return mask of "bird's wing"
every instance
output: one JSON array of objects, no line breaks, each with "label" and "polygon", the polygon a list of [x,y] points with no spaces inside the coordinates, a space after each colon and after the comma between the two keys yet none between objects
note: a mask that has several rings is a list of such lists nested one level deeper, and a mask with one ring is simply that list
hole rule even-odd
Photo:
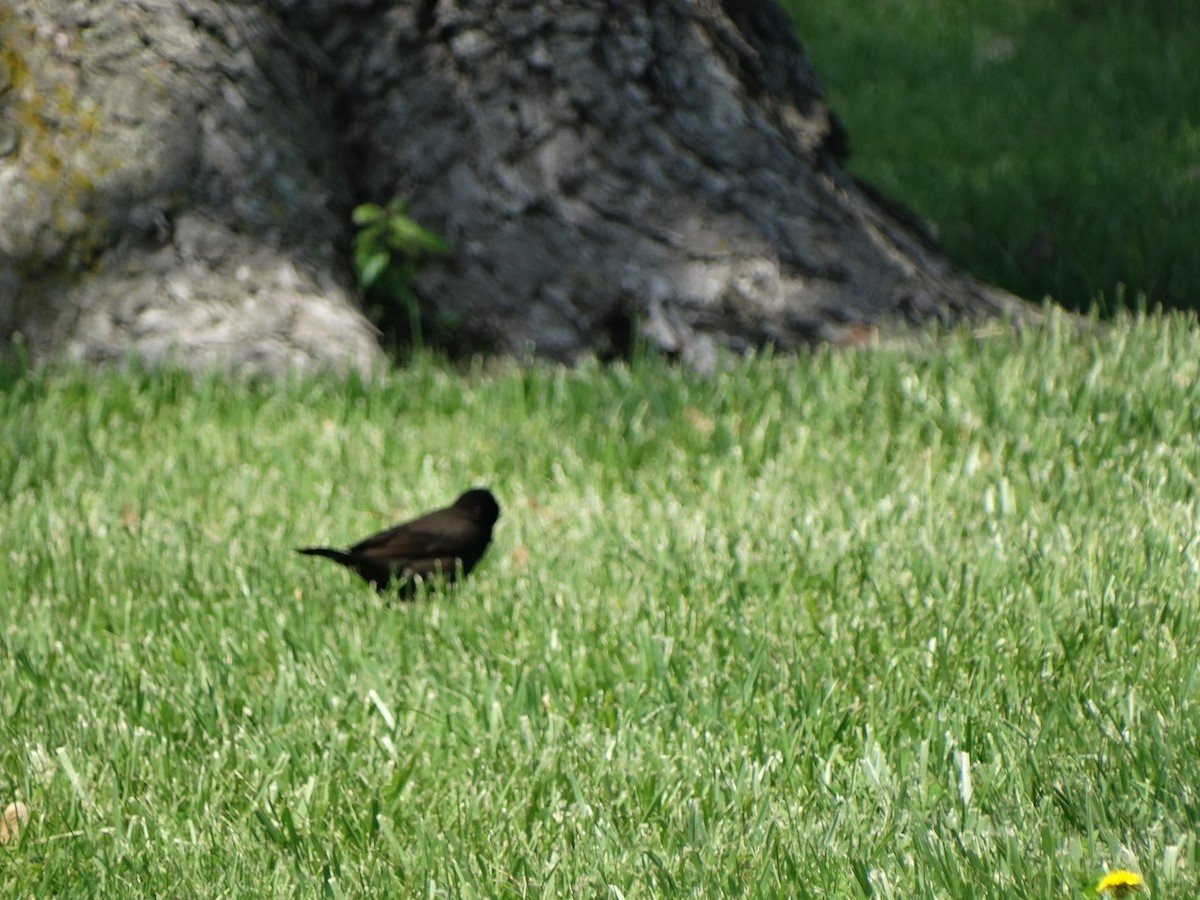
[{"label": "bird's wing", "polygon": [[371,536],[350,548],[349,554],[374,558],[387,558],[395,562],[440,557],[454,558],[460,556],[471,543],[478,539],[477,530],[469,521],[440,519],[430,522],[426,516],[408,523],[401,524]]}]

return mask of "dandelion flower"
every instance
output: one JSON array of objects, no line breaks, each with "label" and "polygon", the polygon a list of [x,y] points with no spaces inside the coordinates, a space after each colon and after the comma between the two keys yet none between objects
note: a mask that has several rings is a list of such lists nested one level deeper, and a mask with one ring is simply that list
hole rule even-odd
[{"label": "dandelion flower", "polygon": [[1111,890],[1116,898],[1121,898],[1132,892],[1140,891],[1143,884],[1143,878],[1135,872],[1127,870],[1115,870],[1107,873],[1100,881],[1097,886],[1098,893]]}]

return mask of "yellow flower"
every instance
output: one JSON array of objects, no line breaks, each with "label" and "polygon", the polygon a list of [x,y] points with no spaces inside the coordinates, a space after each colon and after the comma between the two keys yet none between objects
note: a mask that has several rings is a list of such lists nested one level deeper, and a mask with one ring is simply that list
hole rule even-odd
[{"label": "yellow flower", "polygon": [[1140,890],[1143,884],[1143,878],[1137,873],[1127,870],[1115,870],[1108,873],[1102,878],[1097,886],[1097,892],[1101,893],[1111,889],[1116,897],[1123,897],[1128,893]]}]

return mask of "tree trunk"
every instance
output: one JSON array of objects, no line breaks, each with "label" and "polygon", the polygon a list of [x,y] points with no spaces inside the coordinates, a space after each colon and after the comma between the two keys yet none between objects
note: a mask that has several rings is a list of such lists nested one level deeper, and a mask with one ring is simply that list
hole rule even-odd
[{"label": "tree trunk", "polygon": [[845,141],[785,16],[772,0],[653,0],[637,5],[576,0],[258,0],[19,0],[16,13],[0,13],[0,334],[21,331],[38,357],[62,350],[90,360],[123,355],[271,371],[311,364],[369,366],[380,356],[374,331],[361,312],[349,270],[350,211],[357,202],[405,198],[411,218],[447,238],[455,252],[423,265],[413,285],[423,316],[446,326],[452,350],[538,354],[561,360],[624,353],[634,332],[698,365],[709,364],[716,350],[856,339],[873,328],[1032,313],[1019,300],[953,270],[910,216],[839,170]]}]

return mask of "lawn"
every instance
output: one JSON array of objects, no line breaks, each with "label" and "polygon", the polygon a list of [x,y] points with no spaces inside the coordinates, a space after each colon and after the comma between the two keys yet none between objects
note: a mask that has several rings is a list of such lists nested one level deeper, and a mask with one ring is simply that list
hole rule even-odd
[{"label": "lawn", "polygon": [[[608,368],[484,363],[462,371],[427,357],[372,384],[305,378],[282,385],[165,373],[11,370],[0,376],[0,679],[0,797],[25,801],[32,815],[20,839],[0,849],[2,896],[736,896],[949,898],[1082,896],[1109,867],[1137,868],[1158,897],[1200,894],[1195,824],[1200,816],[1200,605],[1196,604],[1200,365],[1195,328],[1177,317],[1079,333],[1060,321],[1016,336],[943,335],[914,346],[747,360],[708,378],[653,358]],[[390,603],[341,568],[291,552],[299,544],[346,541],[448,500],[470,484],[490,484],[504,508],[489,555],[456,593]]]}]

